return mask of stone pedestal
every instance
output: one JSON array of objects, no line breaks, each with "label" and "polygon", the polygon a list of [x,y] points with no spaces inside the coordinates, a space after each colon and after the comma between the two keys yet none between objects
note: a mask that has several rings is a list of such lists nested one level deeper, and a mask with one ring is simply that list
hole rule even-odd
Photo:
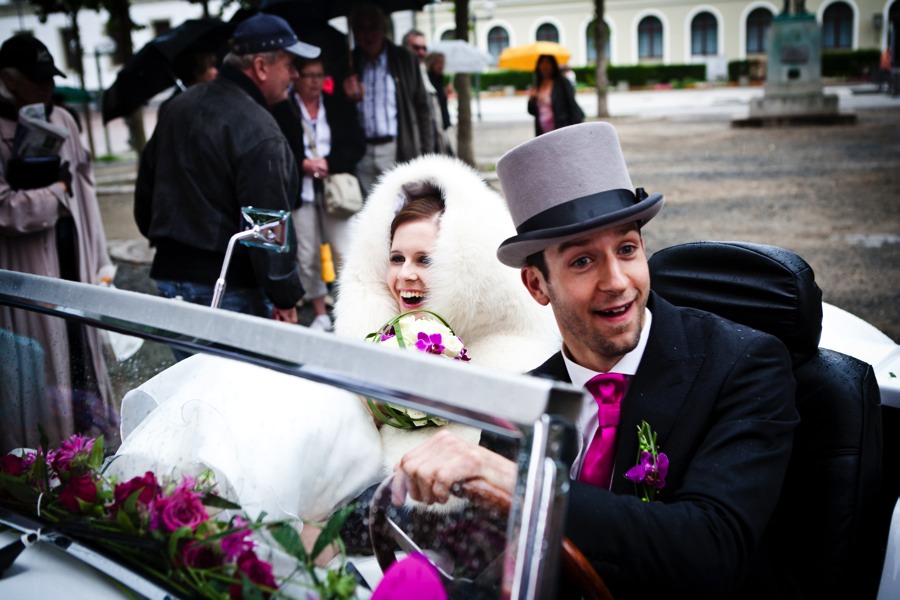
[{"label": "stone pedestal", "polygon": [[821,35],[819,26],[814,15],[804,11],[796,14],[783,13],[774,19],[769,32],[767,79],[764,98],[751,100],[748,119],[737,120],[732,123],[737,126],[755,126],[811,123],[822,124],[855,122],[856,116],[851,113],[840,113],[838,96],[823,93],[823,85],[821,77]]}]

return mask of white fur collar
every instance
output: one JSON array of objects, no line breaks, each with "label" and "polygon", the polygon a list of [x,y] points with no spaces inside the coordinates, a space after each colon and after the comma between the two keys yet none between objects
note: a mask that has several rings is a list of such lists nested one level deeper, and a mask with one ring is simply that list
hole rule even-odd
[{"label": "white fur collar", "polygon": [[385,282],[390,249],[389,232],[391,221],[400,207],[401,187],[408,182],[427,181],[442,190],[446,207],[440,222],[440,232],[430,268],[427,307],[444,317],[466,344],[474,363],[511,372],[523,372],[535,367],[560,347],[559,333],[549,308],[537,305],[521,283],[518,270],[502,265],[496,258],[497,246],[516,232],[503,198],[488,187],[475,171],[457,159],[431,154],[403,164],[383,174],[364,207],[350,222],[350,241],[339,276],[335,309],[335,331],[340,335],[360,340],[397,314],[397,307]]}]

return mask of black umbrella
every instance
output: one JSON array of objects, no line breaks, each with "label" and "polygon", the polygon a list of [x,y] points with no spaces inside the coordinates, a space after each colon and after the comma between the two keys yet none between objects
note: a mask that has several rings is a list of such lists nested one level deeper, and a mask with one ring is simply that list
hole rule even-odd
[{"label": "black umbrella", "polygon": [[[349,14],[355,6],[364,0],[262,0],[260,11],[285,16],[278,11],[280,5],[297,5],[298,9],[310,17],[322,20],[327,20],[332,18]],[[365,0],[365,1],[379,5],[386,13],[390,13],[403,10],[421,10],[426,4],[440,3],[441,0]]]},{"label": "black umbrella", "polygon": [[233,26],[213,17],[187,21],[150,41],[123,66],[112,86],[104,92],[102,112],[104,122],[129,115],[157,94],[173,86],[185,87],[176,76],[174,66],[184,57],[193,52],[208,51],[219,53],[233,30]]},{"label": "black umbrella", "polygon": [[[348,40],[346,35],[326,22],[330,19],[349,14],[355,6],[363,0],[263,0],[259,11],[280,16],[288,22],[300,40],[318,47],[322,50],[323,62],[327,73],[340,81],[349,73],[350,69]],[[427,4],[433,3],[437,0],[378,0],[374,1],[387,13],[403,10],[420,10]]]}]

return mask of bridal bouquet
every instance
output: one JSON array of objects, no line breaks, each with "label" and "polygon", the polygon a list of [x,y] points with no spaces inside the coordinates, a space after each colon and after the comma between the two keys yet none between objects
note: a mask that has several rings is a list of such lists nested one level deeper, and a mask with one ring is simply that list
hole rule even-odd
[{"label": "bridal bouquet", "polygon": [[[450,325],[439,314],[423,309],[418,309],[402,313],[391,319],[375,332],[368,334],[365,340],[392,347],[438,355],[465,362],[470,360],[463,342],[454,332]],[[367,397],[368,404],[374,416],[387,425],[400,429],[411,429],[421,427],[447,425],[447,420],[414,409],[398,406],[388,403],[379,403]]]},{"label": "bridal bouquet", "polygon": [[[348,507],[336,513],[325,526],[311,553],[306,551],[295,528],[287,521],[272,522],[250,521],[235,504],[217,495],[211,474],[169,482],[159,480],[152,471],[123,482],[102,475],[104,456],[102,436],[96,439],[74,435],[54,450],[25,451],[0,457],[0,501],[52,523],[41,531],[59,533],[108,555],[119,557],[162,587],[168,588],[180,597],[219,598],[251,598],[284,597],[286,587],[303,586],[302,597],[352,598],[357,581],[342,568],[323,575],[315,569],[315,558],[332,542],[343,548],[337,533],[350,511]],[[273,571],[273,564],[265,560],[275,547],[269,540],[277,542],[279,550],[297,561],[290,576],[278,579]],[[0,550],[1,555],[14,558],[25,546],[9,547]]]}]

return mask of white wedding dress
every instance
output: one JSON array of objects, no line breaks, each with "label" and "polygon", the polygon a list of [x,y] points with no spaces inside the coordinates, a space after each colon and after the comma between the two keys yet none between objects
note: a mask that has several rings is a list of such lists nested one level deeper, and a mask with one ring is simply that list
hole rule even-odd
[{"label": "white wedding dress", "polygon": [[198,354],[174,365],[125,395],[122,407],[122,444],[106,472],[123,480],[152,471],[159,477],[197,475],[208,469],[214,473],[221,494],[238,503],[254,519],[264,511],[267,519],[298,518],[323,522],[332,511],[381,479],[381,443],[377,429],[356,395],[346,391],[233,360]]}]

